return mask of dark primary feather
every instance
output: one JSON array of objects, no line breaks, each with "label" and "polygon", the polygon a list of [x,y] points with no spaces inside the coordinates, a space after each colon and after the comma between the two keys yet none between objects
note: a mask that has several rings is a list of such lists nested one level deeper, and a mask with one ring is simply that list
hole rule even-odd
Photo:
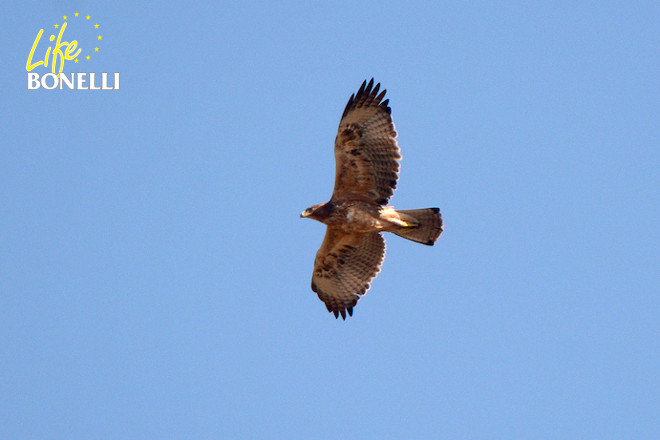
[{"label": "dark primary feather", "polygon": [[383,108],[387,113],[391,113],[391,109],[388,105],[389,99],[380,102],[387,92],[384,88],[380,95],[376,96],[377,93],[380,87],[380,83],[376,84],[376,87],[372,90],[374,79],[372,78],[367,85],[366,79],[362,84],[357,93],[351,95],[342,115],[342,119],[352,109],[361,106],[368,105],[373,102]]}]

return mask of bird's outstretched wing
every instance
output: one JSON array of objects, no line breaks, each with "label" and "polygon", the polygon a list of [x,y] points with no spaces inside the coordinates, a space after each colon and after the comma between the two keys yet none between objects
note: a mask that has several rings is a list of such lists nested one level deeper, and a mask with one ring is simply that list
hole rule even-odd
[{"label": "bird's outstretched wing", "polygon": [[385,256],[385,243],[383,238],[378,232],[348,234],[337,228],[328,227],[324,240],[316,256],[311,286],[313,290],[325,304],[329,312],[333,312],[336,318],[341,314],[342,318],[346,319],[346,312],[352,316],[353,308],[362,295],[369,289],[371,280],[376,276],[379,271]]},{"label": "bird's outstretched wing", "polygon": [[397,134],[391,118],[391,110],[388,104],[389,100],[381,101],[385,95],[385,90],[378,94],[380,83],[373,87],[373,78],[369,83],[363,82],[357,93],[351,96],[347,104],[340,122],[335,144],[336,175],[332,201],[357,200],[385,205],[393,194],[398,179],[400,152],[396,139]]}]

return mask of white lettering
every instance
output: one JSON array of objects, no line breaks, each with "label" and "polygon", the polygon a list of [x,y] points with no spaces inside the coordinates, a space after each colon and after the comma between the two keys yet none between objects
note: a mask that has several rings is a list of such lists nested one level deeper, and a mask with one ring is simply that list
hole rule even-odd
[{"label": "white lettering", "polygon": [[108,87],[107,82],[107,72],[104,72],[100,75],[102,75],[102,84],[101,89],[104,90],[110,90],[114,89],[112,87]]},{"label": "white lettering", "polygon": [[34,90],[39,88],[40,87],[39,78],[39,74],[35,72],[28,72],[27,77],[28,81],[27,86],[28,90]]},{"label": "white lettering", "polygon": [[71,78],[68,78],[64,73],[60,73],[58,76],[60,81],[59,85],[59,89],[62,90],[63,86],[66,82],[66,85],[70,90],[74,90],[75,86],[75,73],[71,73]]},{"label": "white lettering", "polygon": [[[44,74],[41,78],[41,84],[44,89],[51,90],[57,87],[59,83],[59,81],[57,75],[53,73],[46,73],[48,74]],[[47,78],[52,78],[53,80],[53,85],[49,87],[47,83]]]},{"label": "white lettering", "polygon": [[95,85],[95,72],[94,74],[93,72],[89,74],[89,78],[90,84],[89,89],[92,90],[100,90],[100,88]]},{"label": "white lettering", "polygon": [[96,82],[96,73],[78,72],[73,72],[69,74],[61,73],[57,74],[53,73],[46,73],[41,76],[35,72],[27,72],[27,90],[35,90],[41,88],[48,90],[52,90],[58,88],[62,91],[65,87],[71,90],[119,90],[120,74],[117,72],[113,73],[114,84],[109,86],[109,74],[106,72],[101,73],[101,87]]},{"label": "white lettering", "polygon": [[86,78],[87,73],[78,73],[77,84],[77,89],[80,90],[87,90],[88,88],[89,87],[85,86]]}]

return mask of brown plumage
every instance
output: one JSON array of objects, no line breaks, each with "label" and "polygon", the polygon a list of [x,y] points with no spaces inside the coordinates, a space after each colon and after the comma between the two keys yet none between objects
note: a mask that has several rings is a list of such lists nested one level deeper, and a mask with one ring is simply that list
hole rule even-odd
[{"label": "brown plumage", "polygon": [[336,173],[334,190],[330,201],[307,208],[301,215],[320,221],[328,226],[324,240],[316,256],[311,286],[335,317],[351,315],[358,300],[369,289],[371,281],[379,271],[385,256],[385,243],[380,231],[391,232],[404,238],[427,245],[433,245],[442,232],[443,222],[438,208],[396,211],[393,207],[385,207],[393,193],[398,179],[400,153],[388,100],[382,100],[385,95],[385,89],[379,95],[380,83],[374,87],[372,78],[369,83],[363,82],[357,93],[351,96],[342,115],[335,144]]}]

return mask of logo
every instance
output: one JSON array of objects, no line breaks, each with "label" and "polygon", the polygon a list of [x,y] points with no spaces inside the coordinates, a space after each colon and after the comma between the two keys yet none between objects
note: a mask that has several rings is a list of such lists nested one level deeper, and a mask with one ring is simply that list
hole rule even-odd
[{"label": "logo", "polygon": [[[75,12],[72,16],[64,15],[61,22],[55,23],[51,29],[52,33],[48,39],[50,44],[44,39],[44,29],[39,30],[34,40],[26,62],[27,77],[27,90],[33,90],[41,88],[49,90],[57,89],[86,90],[120,90],[120,74],[116,73],[76,72],[65,73],[65,67],[90,68],[102,52],[102,27],[89,15],[85,15]],[[72,39],[68,42],[69,35],[74,35],[79,39]],[[46,72],[40,75],[39,71]]]}]

